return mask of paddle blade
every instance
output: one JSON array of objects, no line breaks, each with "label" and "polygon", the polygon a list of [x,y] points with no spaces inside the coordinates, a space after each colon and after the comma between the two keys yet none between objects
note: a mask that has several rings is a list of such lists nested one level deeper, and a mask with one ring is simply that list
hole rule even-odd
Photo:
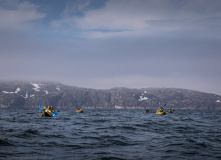
[{"label": "paddle blade", "polygon": [[55,117],[56,117],[56,114],[52,113],[52,116]]},{"label": "paddle blade", "polygon": [[55,111],[54,114],[58,115],[57,111],[56,113]]},{"label": "paddle blade", "polygon": [[43,108],[41,107],[38,108],[41,110],[43,110]]}]

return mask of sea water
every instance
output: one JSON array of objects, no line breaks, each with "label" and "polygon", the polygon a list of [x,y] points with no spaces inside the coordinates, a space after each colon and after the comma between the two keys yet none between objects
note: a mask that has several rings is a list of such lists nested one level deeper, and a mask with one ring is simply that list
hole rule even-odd
[{"label": "sea water", "polygon": [[49,118],[40,117],[39,109],[0,109],[0,160],[15,159],[74,159],[79,160],[83,159],[96,160],[102,159],[143,160],[159,160],[164,159],[174,160],[191,159],[212,160],[221,159],[221,111],[211,110],[177,110],[172,113],[164,115],[155,115],[155,109],[145,115],[144,110],[84,110],[84,113],[76,113],[74,109],[64,110],[56,110],[58,113],[57,117]]}]

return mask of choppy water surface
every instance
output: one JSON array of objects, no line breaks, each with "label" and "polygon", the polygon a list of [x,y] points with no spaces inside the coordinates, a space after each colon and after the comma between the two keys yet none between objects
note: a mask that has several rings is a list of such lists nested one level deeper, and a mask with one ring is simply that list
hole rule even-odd
[{"label": "choppy water surface", "polygon": [[101,159],[129,159],[133,160],[140,159],[180,159],[208,159],[210,160],[221,159],[221,111],[216,111],[176,110],[174,113],[165,115],[156,115],[154,110],[153,112],[145,115],[143,110],[87,110],[83,113],[77,113],[73,110],[61,110],[56,118],[41,118],[37,109],[16,110],[0,109],[0,159],[92,159],[96,160]]}]

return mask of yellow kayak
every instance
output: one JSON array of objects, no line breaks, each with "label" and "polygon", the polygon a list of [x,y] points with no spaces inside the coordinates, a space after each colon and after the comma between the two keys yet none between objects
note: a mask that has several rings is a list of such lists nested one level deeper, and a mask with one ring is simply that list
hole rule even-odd
[{"label": "yellow kayak", "polygon": [[163,115],[167,114],[165,113],[167,112],[161,112],[159,108],[156,112],[156,114]]},{"label": "yellow kayak", "polygon": [[83,110],[81,109],[77,109],[76,112],[79,113],[83,113]]},{"label": "yellow kayak", "polygon": [[44,109],[42,113],[41,112],[41,117],[53,117],[53,115],[51,111],[47,109]]}]

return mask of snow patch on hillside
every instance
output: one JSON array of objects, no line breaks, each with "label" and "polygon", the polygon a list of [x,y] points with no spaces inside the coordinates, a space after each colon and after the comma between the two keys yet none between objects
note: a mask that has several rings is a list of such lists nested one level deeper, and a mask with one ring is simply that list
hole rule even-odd
[{"label": "snow patch on hillside", "polygon": [[60,86],[57,86],[56,89],[60,91]]},{"label": "snow patch on hillside", "polygon": [[18,93],[21,89],[18,87],[15,92],[16,93]]},{"label": "snow patch on hillside", "polygon": [[148,97],[140,96],[140,99],[138,99],[139,101],[148,100],[149,98]]},{"label": "snow patch on hillside", "polygon": [[39,91],[39,87],[40,88],[38,84],[34,83],[29,83],[31,84],[36,88],[32,88],[36,91]]},{"label": "snow patch on hillside", "polygon": [[20,88],[18,87],[15,92],[11,92],[3,91],[1,92],[8,94],[18,93],[20,90]]},{"label": "snow patch on hillside", "polygon": [[28,94],[27,91],[25,96],[21,95],[19,95],[26,99],[28,98]]},{"label": "snow patch on hillside", "polygon": [[46,94],[50,93],[46,90],[44,90]]}]

